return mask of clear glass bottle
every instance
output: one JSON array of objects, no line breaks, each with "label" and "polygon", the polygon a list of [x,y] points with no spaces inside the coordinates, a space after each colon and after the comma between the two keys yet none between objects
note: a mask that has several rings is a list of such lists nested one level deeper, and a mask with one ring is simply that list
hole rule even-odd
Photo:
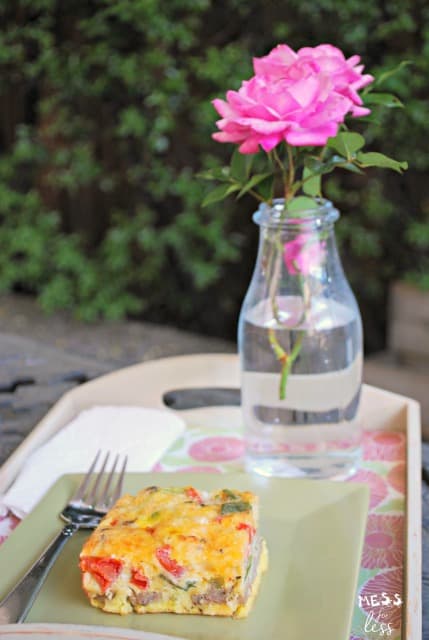
[{"label": "clear glass bottle", "polygon": [[285,212],[283,200],[276,200],[272,206],[262,204],[252,218],[260,227],[259,249],[254,273],[240,313],[238,335],[241,370],[242,405],[246,440],[246,470],[266,475],[303,476],[318,478],[345,477],[353,472],[359,464],[361,449],[361,428],[356,417],[360,399],[363,353],[361,319],[357,303],[345,276],[335,242],[334,224],[340,215],[329,201],[320,200],[314,209],[295,213]]}]

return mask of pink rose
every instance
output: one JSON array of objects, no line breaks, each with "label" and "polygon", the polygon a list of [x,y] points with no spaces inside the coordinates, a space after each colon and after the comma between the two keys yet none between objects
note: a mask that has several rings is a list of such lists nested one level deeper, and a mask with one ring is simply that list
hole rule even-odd
[{"label": "pink rose", "polygon": [[321,242],[314,234],[302,233],[292,240],[284,244],[284,251],[283,256],[286,267],[289,273],[293,275],[301,274],[305,276],[308,275],[324,261],[326,252],[325,247],[325,242]]},{"label": "pink rose", "polygon": [[343,53],[337,48],[329,44],[325,44],[313,48],[307,47],[303,48],[298,51],[298,56],[308,62],[313,61],[319,65],[320,72],[324,74],[329,80],[334,90],[338,93],[348,98],[353,102],[350,110],[352,115],[357,117],[370,114],[370,110],[361,106],[363,103],[357,91],[369,84],[374,80],[373,76],[366,74],[362,75],[364,66],[359,64],[361,56],[355,55],[346,60]]},{"label": "pink rose", "polygon": [[297,54],[286,45],[279,45],[263,58],[254,58],[255,75],[249,81],[244,81],[238,91],[227,91],[226,100],[216,99],[212,103],[222,118],[216,122],[220,131],[212,135],[216,141],[238,143],[240,153],[257,153],[260,145],[264,151],[269,152],[283,140],[294,146],[324,146],[329,138],[337,135],[338,127],[349,113],[355,116],[366,114],[370,111],[361,107],[362,101],[356,91],[372,81],[372,76],[362,74],[363,67],[357,64],[359,57],[355,55],[347,61],[340,50],[330,45],[301,49]]}]

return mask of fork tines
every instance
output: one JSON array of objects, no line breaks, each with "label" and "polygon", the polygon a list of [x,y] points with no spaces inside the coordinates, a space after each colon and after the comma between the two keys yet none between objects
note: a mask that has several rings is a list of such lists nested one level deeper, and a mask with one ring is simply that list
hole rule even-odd
[{"label": "fork tines", "polygon": [[122,492],[123,481],[128,458],[127,456],[124,457],[115,486],[113,486],[113,482],[120,457],[118,453],[115,457],[112,466],[108,472],[108,476],[101,490],[103,477],[108,467],[110,452],[106,452],[102,461],[101,467],[97,473],[95,470],[97,463],[103,451],[99,450],[82,482],[70,500],[70,504],[82,506],[91,507],[99,511],[107,511],[118,499]]}]

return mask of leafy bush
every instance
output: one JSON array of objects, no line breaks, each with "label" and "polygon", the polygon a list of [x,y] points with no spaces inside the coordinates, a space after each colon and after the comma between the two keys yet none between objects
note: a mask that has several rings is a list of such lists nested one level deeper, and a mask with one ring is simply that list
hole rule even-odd
[{"label": "leafy bush", "polygon": [[405,177],[387,177],[374,171],[368,177],[331,178],[328,191],[344,214],[337,226],[347,270],[363,310],[370,349],[382,345],[384,321],[382,312],[388,282],[410,271],[418,281],[427,283],[429,266],[422,263],[429,244],[429,188],[425,176],[429,163],[425,145],[429,130],[425,104],[429,66],[429,8],[417,0],[370,1],[292,0],[288,2],[229,0],[219,4],[211,0],[110,0],[61,3],[54,0],[19,0],[0,6],[2,25],[0,36],[0,288],[35,292],[46,309],[69,307],[81,318],[136,316],[233,337],[238,309],[254,262],[256,234],[249,214],[254,204],[248,200],[200,209],[206,186],[193,175],[226,159],[230,150],[210,141],[216,115],[209,101],[250,74],[252,55],[263,55],[279,41],[288,41],[294,48],[330,41],[350,53],[360,52],[368,70],[380,73],[406,59],[413,63],[386,81],[386,90],[396,92],[407,106],[406,111],[395,109],[369,128],[368,142],[377,141],[377,149],[409,162],[411,169]]}]

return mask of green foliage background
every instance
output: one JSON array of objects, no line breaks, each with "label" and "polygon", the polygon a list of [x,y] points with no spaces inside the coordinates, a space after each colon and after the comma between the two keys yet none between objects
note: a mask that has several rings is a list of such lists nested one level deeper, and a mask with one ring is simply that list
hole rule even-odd
[{"label": "green foliage background", "polygon": [[209,101],[251,75],[251,59],[283,41],[295,48],[330,41],[349,54],[360,53],[368,71],[379,73],[406,59],[412,63],[387,82],[385,89],[396,93],[406,105],[406,110],[395,109],[364,129],[370,147],[409,162],[410,169],[404,177],[371,170],[365,177],[336,175],[329,180],[328,193],[344,214],[337,226],[345,267],[362,308],[369,350],[383,346],[387,283],[403,275],[429,288],[429,221],[428,140],[429,6],[422,0],[344,0],[340,3],[332,0],[150,0],[5,0],[0,6],[0,289],[36,293],[44,309],[69,308],[85,320],[131,315],[233,338],[238,310],[250,277],[256,250],[256,233],[250,215],[255,204],[249,199],[200,209],[206,185],[194,178],[195,172],[228,159],[232,148],[211,141],[216,115]]}]

